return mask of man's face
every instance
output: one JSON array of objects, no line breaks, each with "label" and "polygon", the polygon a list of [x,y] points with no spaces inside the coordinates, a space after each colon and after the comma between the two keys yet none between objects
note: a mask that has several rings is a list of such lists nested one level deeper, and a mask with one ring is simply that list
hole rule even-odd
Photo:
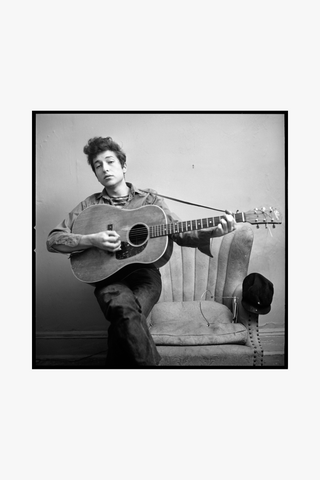
[{"label": "man's face", "polygon": [[122,169],[120,162],[115,153],[109,150],[106,150],[96,156],[93,162],[95,173],[99,182],[108,190],[108,186],[113,188],[119,184],[124,180],[124,174],[126,170],[126,163]]}]

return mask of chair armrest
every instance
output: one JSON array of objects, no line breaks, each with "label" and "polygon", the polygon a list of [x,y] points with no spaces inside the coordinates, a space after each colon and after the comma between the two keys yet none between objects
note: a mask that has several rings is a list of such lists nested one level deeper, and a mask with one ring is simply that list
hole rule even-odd
[{"label": "chair armrest", "polygon": [[233,295],[235,299],[237,308],[237,316],[236,321],[244,325],[247,329],[248,333],[247,345],[254,349],[254,357],[253,366],[263,366],[263,351],[259,334],[259,325],[258,323],[259,315],[248,311],[243,307],[242,302],[242,284],[239,284],[236,288]]}]

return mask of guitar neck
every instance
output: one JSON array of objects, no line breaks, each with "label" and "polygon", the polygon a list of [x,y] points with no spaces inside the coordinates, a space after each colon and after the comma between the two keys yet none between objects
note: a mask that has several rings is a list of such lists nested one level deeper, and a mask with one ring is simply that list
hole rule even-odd
[{"label": "guitar neck", "polygon": [[[218,216],[216,217],[211,217],[200,219],[188,221],[177,222],[165,224],[158,225],[154,225],[149,227],[150,231],[150,237],[154,238],[174,234],[183,233],[191,231],[204,229],[213,227],[217,226],[220,222],[222,217]],[[245,222],[246,220],[244,212],[234,213],[233,215],[237,223]]]}]

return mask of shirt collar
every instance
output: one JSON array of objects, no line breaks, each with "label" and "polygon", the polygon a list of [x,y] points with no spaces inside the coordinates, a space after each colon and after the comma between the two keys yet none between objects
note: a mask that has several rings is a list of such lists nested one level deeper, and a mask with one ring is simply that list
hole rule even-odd
[{"label": "shirt collar", "polygon": [[[128,185],[129,191],[129,197],[130,199],[134,197],[136,194],[140,196],[145,196],[146,194],[146,192],[144,192],[141,190],[134,187],[131,183],[127,182],[126,183],[127,187]],[[110,200],[111,197],[108,194],[105,188],[98,194],[98,199],[102,197],[108,200]]]}]

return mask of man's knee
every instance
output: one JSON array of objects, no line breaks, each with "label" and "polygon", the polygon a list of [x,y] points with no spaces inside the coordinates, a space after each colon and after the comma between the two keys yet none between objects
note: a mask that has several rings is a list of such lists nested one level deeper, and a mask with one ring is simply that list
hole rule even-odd
[{"label": "man's knee", "polygon": [[94,293],[95,293],[96,298],[101,301],[108,301],[114,299],[123,294],[124,289],[120,286],[116,285],[108,285],[108,286],[100,288],[96,288]]},{"label": "man's knee", "polygon": [[131,311],[134,310],[141,312],[141,308],[140,305],[132,291],[127,287],[123,285],[109,285],[109,286],[98,289],[95,290],[95,295],[97,299],[100,306],[104,312],[106,314],[110,315],[114,310],[119,315],[124,315],[127,310]]}]

